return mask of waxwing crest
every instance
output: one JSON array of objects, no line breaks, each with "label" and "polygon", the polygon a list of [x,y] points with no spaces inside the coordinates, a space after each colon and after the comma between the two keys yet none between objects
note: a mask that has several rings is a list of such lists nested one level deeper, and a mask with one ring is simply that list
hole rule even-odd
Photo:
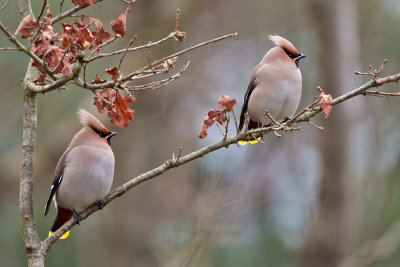
[{"label": "waxwing crest", "polygon": [[95,117],[92,114],[85,110],[81,108],[79,108],[78,113],[77,111],[81,123],[85,126],[90,127],[92,127],[99,131],[103,133],[109,133],[110,131]]},{"label": "waxwing crest", "polygon": [[269,39],[277,46],[281,47],[286,51],[293,55],[294,56],[299,56],[300,54],[291,42],[284,38],[280,36],[276,35],[269,35]]}]

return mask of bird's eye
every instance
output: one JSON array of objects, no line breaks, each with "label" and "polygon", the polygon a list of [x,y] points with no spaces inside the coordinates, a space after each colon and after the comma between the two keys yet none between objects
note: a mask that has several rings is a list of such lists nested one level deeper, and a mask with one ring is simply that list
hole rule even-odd
[{"label": "bird's eye", "polygon": [[104,138],[109,134],[105,134],[101,132],[99,132],[98,135],[100,138]]},{"label": "bird's eye", "polygon": [[292,54],[286,49],[284,49],[284,50],[288,57],[292,59],[293,59],[297,57]]},{"label": "bird's eye", "polygon": [[104,138],[108,136],[110,133],[104,133],[93,127],[91,127],[97,134],[100,138]]}]

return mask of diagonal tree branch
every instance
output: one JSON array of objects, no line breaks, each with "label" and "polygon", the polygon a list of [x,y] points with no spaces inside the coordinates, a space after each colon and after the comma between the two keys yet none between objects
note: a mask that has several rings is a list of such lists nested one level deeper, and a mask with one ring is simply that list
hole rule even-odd
[{"label": "diagonal tree branch", "polygon": [[[76,6],[71,9],[67,11],[62,13],[55,17],[51,20],[52,24],[53,24],[65,18],[70,16],[79,11],[85,8],[89,7],[91,6],[78,7],[80,6]],[[98,0],[94,3],[96,4],[103,1],[104,0]]]},{"label": "diagonal tree branch", "polygon": [[137,51],[142,49],[149,48],[156,46],[162,43],[167,41],[167,40],[175,38],[176,32],[171,32],[169,35],[157,41],[147,43],[147,44],[139,46],[126,49],[123,49],[108,53],[101,53],[93,57],[89,58],[84,61],[89,62],[91,62],[100,58],[102,58],[116,55],[124,53],[126,51],[132,52],[133,51]]},{"label": "diagonal tree branch", "polygon": [[208,44],[212,43],[228,38],[233,37],[238,35],[237,31],[234,33],[229,34],[207,41],[203,42],[183,50],[158,60],[157,60],[153,63],[146,66],[122,78],[121,81],[122,82],[126,81],[130,79],[135,76],[139,75],[144,71],[150,69],[153,65],[158,64],[168,59],[170,59],[179,56],[197,48],[204,46]]},{"label": "diagonal tree branch", "polygon": [[[174,168],[192,161],[200,157],[202,157],[214,151],[237,143],[242,140],[251,139],[260,134],[266,134],[278,130],[291,131],[290,129],[295,130],[291,126],[301,122],[307,122],[313,117],[322,112],[321,107],[317,107],[307,112],[301,111],[302,115],[296,117],[295,121],[289,121],[278,126],[274,125],[267,127],[249,130],[224,139],[193,152],[182,157],[169,159],[164,163],[158,167],[142,174],[132,179],[110,192],[102,201],[103,207],[115,199],[121,196],[131,189],[147,180],[157,177],[172,168]],[[349,99],[359,95],[366,95],[366,92],[369,88],[382,86],[383,84],[397,82],[400,80],[400,72],[399,74],[388,76],[384,78],[374,79],[355,89],[347,93],[336,98],[332,102],[333,106],[341,103]],[[40,246],[43,253],[47,252],[56,241],[60,237],[67,231],[73,227],[76,223],[75,219],[71,219],[60,228],[51,236],[45,239]],[[96,204],[93,205],[87,208],[80,213],[81,219],[83,220],[101,208]]]}]

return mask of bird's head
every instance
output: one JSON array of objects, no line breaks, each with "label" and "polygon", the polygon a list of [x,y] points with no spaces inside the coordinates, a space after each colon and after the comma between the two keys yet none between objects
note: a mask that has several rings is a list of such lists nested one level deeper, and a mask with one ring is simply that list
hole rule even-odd
[{"label": "bird's head", "polygon": [[99,138],[104,141],[111,145],[111,139],[115,134],[116,136],[116,132],[109,131],[101,122],[90,113],[85,110],[81,108],[78,111],[79,118],[82,124],[90,129],[95,133],[96,138]]},{"label": "bird's head", "polygon": [[305,54],[299,53],[292,43],[286,39],[280,36],[276,35],[269,35],[269,38],[276,46],[281,48],[287,56],[289,58],[293,61],[297,68],[299,65],[299,60],[307,56]]}]

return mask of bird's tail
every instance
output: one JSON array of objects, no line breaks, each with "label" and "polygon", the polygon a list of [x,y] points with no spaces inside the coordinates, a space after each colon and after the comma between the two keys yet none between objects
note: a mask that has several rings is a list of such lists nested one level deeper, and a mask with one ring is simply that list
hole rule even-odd
[{"label": "bird's tail", "polygon": [[[50,236],[66,222],[72,217],[73,213],[72,211],[57,206],[57,214],[55,220],[51,229],[49,232],[49,236]],[[68,237],[69,233],[69,231],[67,231],[64,235],[60,237],[60,239],[64,239]]]}]

